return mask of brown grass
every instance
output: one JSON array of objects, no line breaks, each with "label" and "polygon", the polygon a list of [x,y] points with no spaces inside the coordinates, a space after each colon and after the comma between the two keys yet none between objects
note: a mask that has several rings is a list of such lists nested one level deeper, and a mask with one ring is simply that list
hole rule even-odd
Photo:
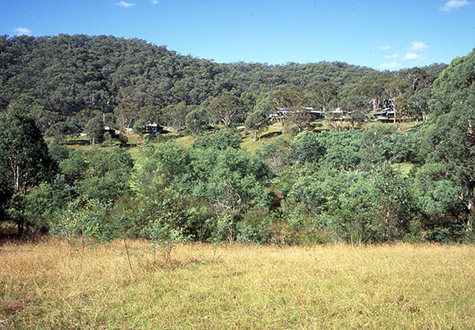
[{"label": "brown grass", "polygon": [[105,245],[88,246],[84,249],[69,246],[63,241],[50,239],[39,243],[7,243],[0,247],[0,302],[20,301],[26,305],[25,309],[11,314],[0,311],[0,328],[11,329],[321,329],[361,329],[470,329],[475,323],[475,246],[408,245],[404,244],[360,247],[354,248],[347,245],[303,247],[217,246],[191,244],[174,248],[171,262],[166,263],[159,253],[149,249],[150,243],[142,241],[128,241],[132,267],[129,266],[123,242],[118,241]]}]

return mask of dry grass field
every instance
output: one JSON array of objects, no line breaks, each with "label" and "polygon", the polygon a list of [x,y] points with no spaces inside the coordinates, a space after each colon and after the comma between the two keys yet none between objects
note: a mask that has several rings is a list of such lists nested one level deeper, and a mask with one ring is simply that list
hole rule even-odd
[{"label": "dry grass field", "polygon": [[158,250],[155,254],[146,241],[127,241],[128,255],[123,241],[115,241],[108,244],[86,246],[84,250],[59,240],[48,239],[37,243],[4,243],[0,247],[0,329],[468,329],[473,329],[475,324],[475,247],[470,245],[412,245],[402,244],[356,247],[341,245],[294,247],[227,245],[214,247],[210,245],[190,244],[174,248],[168,262]]}]

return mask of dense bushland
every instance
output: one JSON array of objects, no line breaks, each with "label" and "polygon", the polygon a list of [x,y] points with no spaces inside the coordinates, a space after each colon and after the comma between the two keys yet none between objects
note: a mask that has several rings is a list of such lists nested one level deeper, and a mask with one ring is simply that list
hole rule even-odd
[{"label": "dense bushland", "polygon": [[[421,160],[420,131],[402,132],[383,126],[370,126],[364,130],[333,131],[320,133],[304,131],[291,138],[281,137],[265,145],[254,154],[241,149],[239,133],[229,128],[203,135],[187,148],[174,141],[159,144],[147,143],[142,146],[142,159],[136,167],[128,152],[122,148],[94,148],[87,150],[72,150],[52,144],[49,151],[55,150],[58,166],[50,181],[44,180],[39,184],[31,184],[27,195],[20,190],[5,205],[7,214],[18,221],[71,239],[77,236],[106,240],[123,237],[144,237],[167,245],[188,240],[218,242],[227,240],[251,243],[304,244],[345,241],[356,244],[404,239],[409,241],[436,240],[441,241],[464,240],[470,214],[460,197],[460,184],[447,177],[440,179],[445,167],[443,163],[432,164],[414,163],[408,175],[402,173],[394,161]],[[64,152],[62,158],[58,156],[60,147]],[[404,143],[405,148],[399,149],[399,143]]]},{"label": "dense bushland", "polygon": [[[0,114],[0,173],[1,219],[12,219],[21,229],[26,225],[71,239],[77,237],[107,240],[114,238],[143,237],[165,246],[184,241],[301,244],[344,241],[354,244],[400,240],[468,241],[472,239],[475,175],[474,105],[475,52],[456,60],[436,79],[435,67],[395,72],[379,72],[343,65],[336,71],[329,70],[328,80],[299,88],[291,78],[303,68],[338,68],[338,64],[261,66],[260,74],[270,73],[256,91],[230,73],[240,69],[253,77],[260,71],[243,69],[241,64],[223,65],[182,56],[137,40],[128,41],[109,37],[61,36],[50,38],[4,37],[1,98],[4,109]],[[325,111],[343,104],[353,105],[363,115],[345,124],[341,118],[326,118],[332,130],[323,130],[302,111],[280,118],[282,134],[252,153],[242,148],[242,132],[233,127],[242,122],[255,140],[268,123],[269,114],[283,107],[296,110],[310,104]],[[394,124],[361,126],[368,109],[379,108],[385,97],[392,97],[400,119],[421,118],[424,123],[404,132],[400,120]],[[103,128],[120,122],[120,126],[133,126],[144,138],[139,161],[133,161],[123,137],[118,147]],[[186,147],[173,139],[147,133],[146,125],[149,120],[170,124],[181,134],[192,134],[194,143]],[[107,147],[69,149],[64,138],[85,129],[93,145],[102,140]],[[58,79],[58,83],[39,91],[49,73]],[[221,73],[208,78],[201,70],[205,64]],[[102,78],[103,93],[86,89]],[[57,136],[48,149],[40,134]],[[282,72],[290,73],[286,79],[266,85]],[[147,88],[161,88],[164,83],[170,88],[155,93]],[[401,163],[410,168],[408,174],[399,170]],[[91,73],[84,76],[80,65],[85,65]],[[28,70],[39,70],[40,75],[27,74]],[[42,57],[35,52],[54,52]],[[353,73],[343,80],[350,67]],[[195,95],[192,101],[182,97]],[[318,74],[308,74],[319,81]],[[56,64],[59,70],[51,73]]]}]

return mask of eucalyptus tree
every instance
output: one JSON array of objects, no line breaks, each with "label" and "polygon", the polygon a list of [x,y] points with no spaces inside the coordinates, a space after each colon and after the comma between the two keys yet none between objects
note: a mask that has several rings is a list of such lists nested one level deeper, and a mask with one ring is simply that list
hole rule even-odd
[{"label": "eucalyptus tree", "polygon": [[102,119],[99,117],[95,117],[90,119],[87,123],[85,127],[85,133],[87,133],[88,134],[91,145],[94,147],[96,143],[100,141],[103,138],[104,134],[104,125]]},{"label": "eucalyptus tree", "polygon": [[230,92],[227,92],[211,100],[207,108],[210,120],[215,124],[222,123],[226,127],[230,127],[231,123],[236,115],[238,114],[241,108],[241,102],[239,98]]},{"label": "eucalyptus tree", "polygon": [[[11,192],[11,197],[8,201],[10,211],[10,216],[17,222],[19,233],[22,232],[26,220],[24,216],[24,198],[29,192],[31,188],[43,181],[51,180],[54,175],[56,168],[56,164],[50,156],[48,152],[48,148],[39,129],[36,125],[34,120],[26,115],[21,106],[15,103],[9,107],[8,111],[0,113],[0,177],[5,190]],[[7,200],[2,200],[4,204]]]},{"label": "eucalyptus tree", "polygon": [[439,163],[444,164],[451,178],[459,186],[461,196],[467,208],[468,214],[466,225],[471,229],[475,210],[475,199],[474,195],[475,181],[475,50],[465,56],[454,59],[446,70],[435,80],[433,90],[433,98],[430,102],[431,114],[430,125],[424,134],[424,146],[429,152],[428,163]]},{"label": "eucalyptus tree", "polygon": [[267,127],[269,121],[269,117],[265,112],[260,110],[257,110],[248,115],[245,121],[245,126],[252,131],[253,139],[254,142],[257,141],[258,133],[262,130]]},{"label": "eucalyptus tree", "polygon": [[312,94],[312,97],[314,101],[316,109],[326,112],[331,104],[337,99],[338,95],[338,89],[336,85],[331,82],[320,82],[315,88]]}]

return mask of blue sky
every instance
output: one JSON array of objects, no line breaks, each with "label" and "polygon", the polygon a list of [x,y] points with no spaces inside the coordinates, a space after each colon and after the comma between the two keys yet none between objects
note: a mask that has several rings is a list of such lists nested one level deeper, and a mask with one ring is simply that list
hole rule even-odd
[{"label": "blue sky", "polygon": [[475,48],[475,0],[411,0],[389,1],[363,0],[357,1],[329,0],[193,0],[0,0],[0,34],[13,35],[25,34],[35,36],[66,34],[111,35],[119,37],[143,39],[156,45],[166,45],[169,50],[174,50],[181,54],[228,63],[241,61],[273,64],[300,63],[313,63],[321,61],[340,61],[381,70],[393,70],[436,63],[448,63],[457,56],[464,56]]}]

